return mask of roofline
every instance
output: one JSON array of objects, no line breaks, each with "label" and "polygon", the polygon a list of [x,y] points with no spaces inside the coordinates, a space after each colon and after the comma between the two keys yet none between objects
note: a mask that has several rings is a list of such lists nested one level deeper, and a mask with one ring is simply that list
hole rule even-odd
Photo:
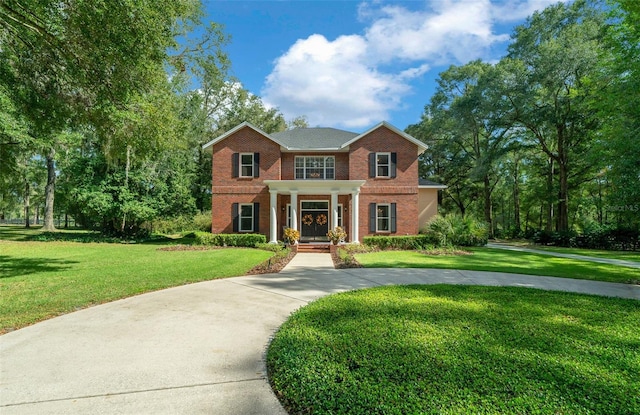
[{"label": "roofline", "polygon": [[247,127],[262,135],[277,144],[282,148],[292,152],[302,152],[307,151],[311,152],[320,151],[343,151],[355,142],[374,131],[384,126],[414,144],[418,147],[418,156],[428,149],[425,143],[422,142],[385,121],[381,122],[363,133],[358,135],[337,148],[307,149],[288,147],[257,127],[246,121],[201,146],[204,151],[212,152],[213,145],[225,139],[243,128]]},{"label": "roofline", "polygon": [[286,148],[282,143],[275,139],[267,133],[263,131],[249,122],[246,121],[210,141],[202,146],[202,149],[206,151],[212,152],[212,147],[217,143],[225,139],[243,128],[247,127],[252,129],[256,132],[260,134],[269,139],[280,146]]},{"label": "roofline", "polygon": [[420,141],[408,134],[400,130],[396,127],[385,121],[383,121],[361,134],[355,137],[351,140],[343,144],[341,148],[344,148],[349,146],[360,139],[374,131],[384,126],[409,141],[418,146],[418,155],[422,154],[428,148],[425,143]]},{"label": "roofline", "polygon": [[449,187],[445,185],[437,184],[439,185],[419,185],[418,188],[421,189],[445,189]]}]

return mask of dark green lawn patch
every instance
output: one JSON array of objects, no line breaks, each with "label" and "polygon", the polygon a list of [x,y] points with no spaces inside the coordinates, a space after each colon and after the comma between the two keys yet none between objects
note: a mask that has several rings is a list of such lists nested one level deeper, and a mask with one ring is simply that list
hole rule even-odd
[{"label": "dark green lawn patch", "polygon": [[640,414],[640,338],[637,331],[640,318],[640,302],[636,301],[520,288],[453,286],[430,286],[390,286],[338,294],[323,298],[295,312],[276,334],[268,349],[267,359],[270,381],[276,394],[291,414],[560,414]]},{"label": "dark green lawn patch", "polygon": [[366,268],[433,268],[489,271],[570,278],[626,283],[638,283],[640,279],[640,269],[591,262],[566,258],[553,257],[547,255],[487,248],[464,248],[470,250],[474,255],[441,255],[437,256],[425,255],[417,251],[384,251],[360,254],[355,254],[355,259]]}]

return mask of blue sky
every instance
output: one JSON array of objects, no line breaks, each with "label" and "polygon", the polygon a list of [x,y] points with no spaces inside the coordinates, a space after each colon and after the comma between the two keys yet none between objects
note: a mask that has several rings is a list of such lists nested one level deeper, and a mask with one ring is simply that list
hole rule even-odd
[{"label": "blue sky", "polygon": [[434,91],[438,74],[451,65],[461,65],[475,58],[493,62],[504,56],[513,28],[522,23],[533,11],[542,9],[558,0],[456,0],[374,1],[226,0],[204,0],[206,19],[223,24],[232,41],[226,48],[232,62],[232,74],[251,92],[260,96],[267,105],[277,107],[288,120],[298,116],[306,116],[310,126],[334,127],[361,132],[382,121],[387,121],[401,129],[417,122]]}]

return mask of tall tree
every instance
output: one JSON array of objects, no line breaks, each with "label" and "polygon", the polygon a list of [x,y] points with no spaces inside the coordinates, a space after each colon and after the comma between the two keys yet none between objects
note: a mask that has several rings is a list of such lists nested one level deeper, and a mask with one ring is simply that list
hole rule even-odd
[{"label": "tall tree", "polygon": [[533,14],[524,25],[517,27],[513,36],[513,42],[509,47],[508,64],[514,72],[515,88],[507,95],[513,107],[514,119],[530,131],[541,149],[558,169],[559,190],[557,198],[557,229],[563,231],[569,230],[569,197],[573,179],[574,186],[594,172],[579,165],[580,161],[586,159],[594,141],[598,125],[598,117],[588,104],[596,91],[590,88],[589,79],[598,73],[602,54],[605,16],[600,9],[593,7],[584,0],[578,0],[571,4],[560,3]]}]

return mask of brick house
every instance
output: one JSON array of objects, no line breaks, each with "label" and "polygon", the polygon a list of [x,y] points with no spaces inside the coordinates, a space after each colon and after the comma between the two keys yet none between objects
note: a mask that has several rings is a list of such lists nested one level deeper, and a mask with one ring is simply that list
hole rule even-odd
[{"label": "brick house", "polygon": [[245,122],[204,145],[203,149],[212,154],[212,233],[248,232],[265,234],[270,242],[282,240],[284,228],[290,227],[300,231],[302,241],[327,241],[326,232],[340,225],[348,232],[348,241],[358,242],[363,235],[398,235],[415,234],[437,211],[437,191],[447,186],[418,179],[418,156],[427,149],[425,144],[385,122],[381,123],[361,134],[330,128],[301,128],[270,134],[264,132],[249,123]]}]

